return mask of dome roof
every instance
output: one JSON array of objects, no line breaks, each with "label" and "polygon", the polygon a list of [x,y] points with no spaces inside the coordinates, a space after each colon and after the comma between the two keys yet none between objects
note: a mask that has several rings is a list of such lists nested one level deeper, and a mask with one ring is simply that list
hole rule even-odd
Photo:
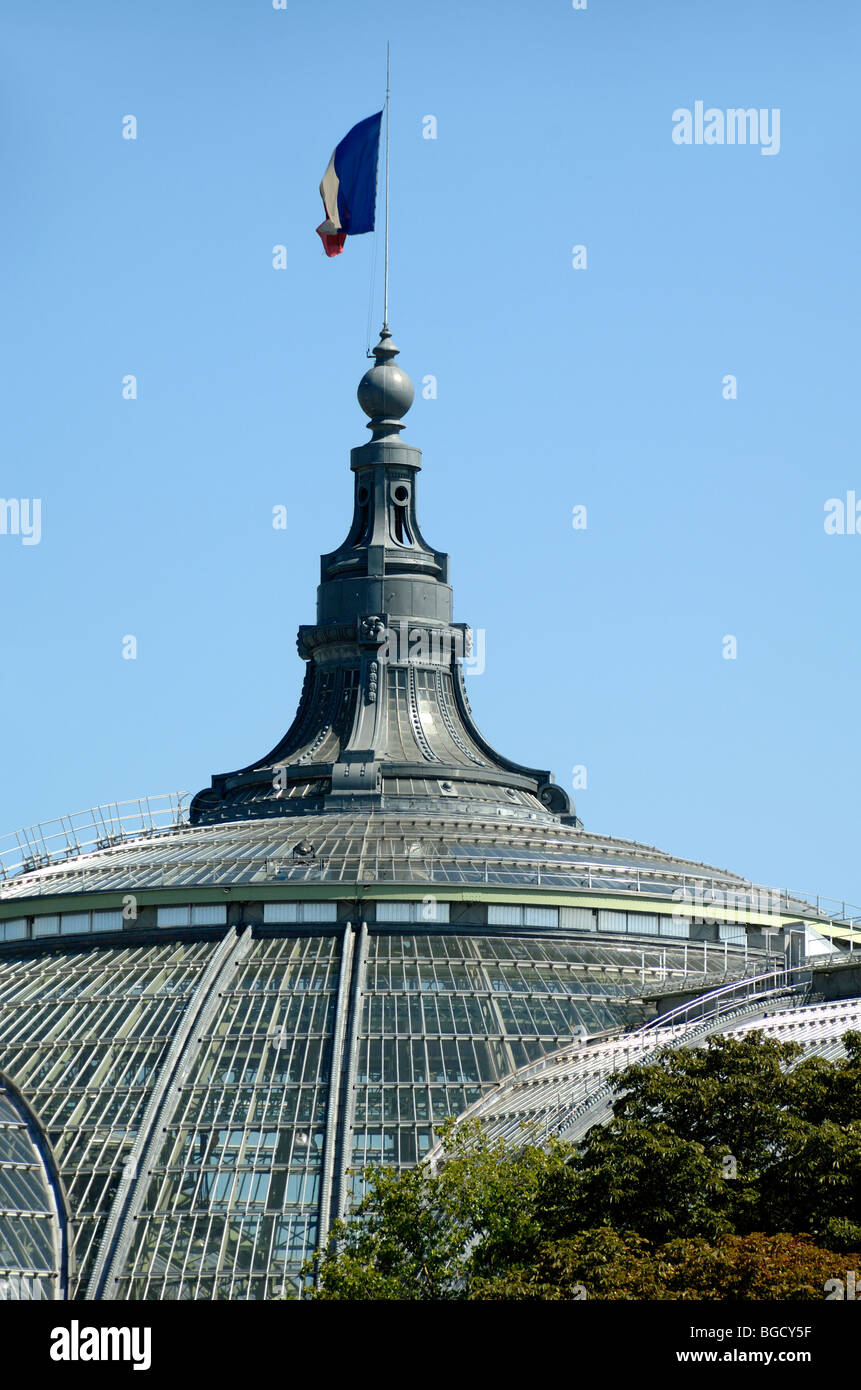
[{"label": "dome roof", "polygon": [[589,834],[548,816],[539,805],[533,810],[471,803],[446,812],[431,813],[414,797],[418,810],[311,812],[298,819],[279,815],[214,824],[184,824],[83,853],[10,878],[0,891],[0,899],[62,893],[116,891],[126,886],[139,888],[252,886],[275,883],[435,885],[439,890],[485,885],[516,889],[541,888],[565,892],[632,893],[671,899],[683,882],[756,894],[756,886],[735,874],[679,858],[636,842]]},{"label": "dome roof", "polygon": [[[27,1219],[46,1244],[40,1277],[49,1297],[69,1283],[74,1297],[152,1299],[273,1298],[297,1288],[302,1265],[348,1208],[353,1173],[369,1162],[414,1163],[430,1150],[438,1121],[480,1102],[525,1065],[583,1040],[630,1028],[658,1006],[651,989],[696,991],[768,959],[773,931],[821,914],[784,894],[763,904],[761,890],[743,878],[641,844],[587,832],[550,774],[498,754],[475,727],[462,672],[471,657],[467,625],[454,622],[447,556],[424,541],[415,506],[421,453],[398,438],[413,394],[386,329],[359,390],[372,438],[352,451],[353,519],[343,544],[322,558],[315,624],[300,627],[297,643],[306,674],[296,717],[272,751],[196,794],[185,820],[179,798],[108,808],[17,834],[8,855],[0,845],[0,1107],[0,1161],[15,1147],[28,1173],[38,1152],[41,1188]],[[711,896],[731,905],[726,932],[685,915]],[[0,1210],[0,1242],[22,1223]],[[75,1245],[75,1275],[59,1255]],[[32,1276],[22,1257],[15,1278]]]}]

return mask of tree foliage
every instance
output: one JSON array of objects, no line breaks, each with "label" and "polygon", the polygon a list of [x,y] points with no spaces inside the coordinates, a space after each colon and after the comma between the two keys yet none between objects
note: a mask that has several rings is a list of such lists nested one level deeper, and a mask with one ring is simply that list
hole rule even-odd
[{"label": "tree foliage", "polygon": [[445,1122],[441,1129],[447,1160],[435,1175],[425,1163],[401,1173],[384,1167],[366,1170],[366,1193],[347,1223],[337,1223],[325,1252],[305,1268],[316,1277],[315,1297],[330,1299],[429,1299],[822,1298],[824,1281],[858,1264],[861,1243],[861,1033],[845,1035],[846,1058],[836,1061],[798,1060],[801,1048],[752,1032],[741,1038],[715,1037],[704,1048],[670,1050],[652,1065],[633,1065],[618,1075],[612,1121],[589,1131],[582,1142],[513,1147],[488,1140],[477,1123]]},{"label": "tree foliage", "polygon": [[711,1242],[702,1238],[677,1239],[655,1247],[633,1232],[623,1236],[605,1227],[538,1246],[530,1263],[472,1279],[468,1297],[487,1300],[568,1300],[587,1297],[605,1300],[701,1300],[730,1301],[823,1300],[826,1281],[843,1276],[848,1264],[856,1269],[859,1256],[823,1249],[806,1237],[787,1234],[724,1235]]}]

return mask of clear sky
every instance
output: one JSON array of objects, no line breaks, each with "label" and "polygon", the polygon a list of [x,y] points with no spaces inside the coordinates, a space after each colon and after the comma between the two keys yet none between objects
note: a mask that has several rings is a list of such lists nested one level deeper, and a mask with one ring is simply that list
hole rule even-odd
[{"label": "clear sky", "polygon": [[[377,258],[372,328],[381,321],[381,239],[351,238],[342,257],[327,261],[314,230],[323,215],[317,187],[333,147],[350,126],[383,105],[386,37],[392,41],[392,329],[412,378],[436,377],[437,399],[417,398],[404,438],[425,450],[418,505],[427,540],[451,554],[457,619],[486,630],[487,666],[468,686],[482,732],[508,757],[550,769],[570,791],[574,764],[587,768],[576,806],[588,827],[740,871],[761,882],[860,901],[859,534],[826,534],[825,502],[861,489],[858,437],[858,73],[861,12],[854,0],[659,0],[565,1],[285,0],[142,0],[139,4],[6,0],[2,20],[3,316],[0,496],[42,500],[41,541],[0,534],[2,773],[0,831],[138,793],[197,788],[268,751],[293,717],[302,679],[295,629],[314,620],[318,556],[342,541],[352,512],[349,449],[368,436],[354,396],[365,362],[373,258]],[[674,143],[674,111],[779,110],[780,146]],[[587,507],[585,531],[571,527],[574,506]],[[271,526],[279,503],[289,511],[286,531]],[[137,377],[137,400],[122,398],[127,374]],[[573,246],[586,246],[586,268],[573,269]],[[725,376],[737,378],[737,400],[723,398]],[[137,139],[123,139],[125,116],[136,116]],[[273,269],[274,246],[286,246],[286,268]],[[122,658],[128,635],[137,638],[137,659]]]}]

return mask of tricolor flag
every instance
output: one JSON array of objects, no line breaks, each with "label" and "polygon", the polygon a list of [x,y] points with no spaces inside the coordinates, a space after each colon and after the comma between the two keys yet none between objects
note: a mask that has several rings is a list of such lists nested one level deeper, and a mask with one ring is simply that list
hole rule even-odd
[{"label": "tricolor flag", "polygon": [[355,125],[335,148],[320,185],[326,219],[317,229],[328,257],[342,253],[346,236],[374,231],[377,171],[382,110]]}]

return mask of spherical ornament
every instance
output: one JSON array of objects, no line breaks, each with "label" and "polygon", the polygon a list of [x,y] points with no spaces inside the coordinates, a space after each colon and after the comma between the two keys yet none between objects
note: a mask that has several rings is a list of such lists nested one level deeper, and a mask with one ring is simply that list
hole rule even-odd
[{"label": "spherical ornament", "polygon": [[360,382],[357,393],[359,403],[363,411],[372,419],[400,419],[410,408],[414,399],[414,388],[410,377],[392,362],[377,364],[366,373]]}]

